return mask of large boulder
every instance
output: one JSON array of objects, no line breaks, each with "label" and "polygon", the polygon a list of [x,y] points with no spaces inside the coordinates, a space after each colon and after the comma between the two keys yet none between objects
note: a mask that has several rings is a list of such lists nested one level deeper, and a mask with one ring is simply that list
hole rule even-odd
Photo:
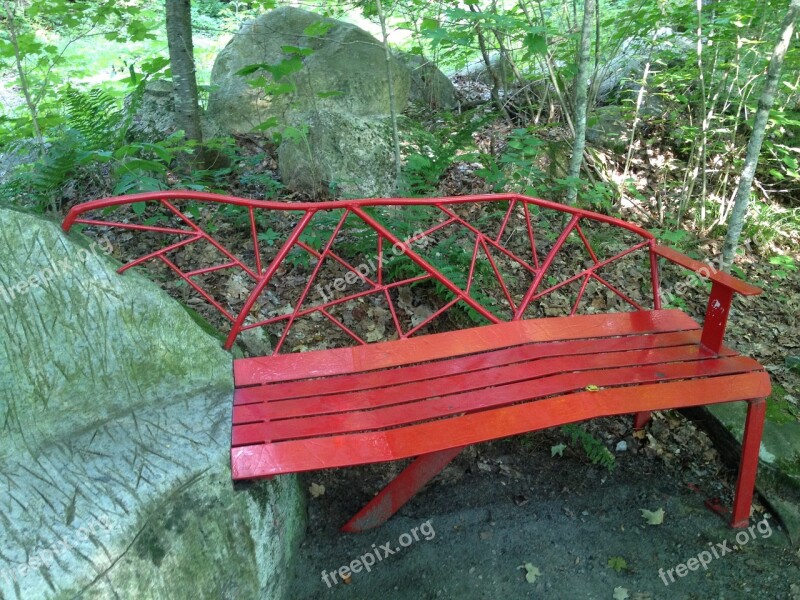
[{"label": "large boulder", "polygon": [[303,527],[302,497],[295,476],[235,487],[230,480],[229,453],[232,385],[231,356],[187,312],[152,283],[132,272],[120,277],[105,254],[112,250],[110,243],[92,243],[65,237],[55,224],[18,212],[0,209],[0,390],[0,420],[4,424],[0,445],[0,598],[282,598],[287,577],[283,576]]},{"label": "large boulder", "polygon": [[302,134],[283,141],[278,150],[278,160],[281,179],[288,187],[317,196],[329,194],[349,198],[393,195],[396,177],[392,140],[391,119],[387,117],[380,119],[367,119],[335,111],[315,111],[291,116],[290,120]]},{"label": "large boulder", "polygon": [[[390,99],[384,47],[373,36],[356,26],[293,7],[281,7],[246,23],[218,55],[213,66],[207,113],[226,133],[245,133],[274,117],[283,125],[288,111],[326,110],[343,112],[362,117],[390,115]],[[407,106],[410,84],[410,70],[393,57],[391,64],[396,109],[399,113]],[[243,69],[252,65],[265,65],[246,75],[237,74]],[[264,88],[276,83],[280,85],[269,92]],[[251,84],[260,79],[257,86]]]},{"label": "large boulder", "polygon": [[400,54],[399,57],[410,70],[411,75],[410,100],[420,103],[435,109],[455,109],[458,105],[457,92],[451,80],[431,61],[422,56],[415,54]]}]

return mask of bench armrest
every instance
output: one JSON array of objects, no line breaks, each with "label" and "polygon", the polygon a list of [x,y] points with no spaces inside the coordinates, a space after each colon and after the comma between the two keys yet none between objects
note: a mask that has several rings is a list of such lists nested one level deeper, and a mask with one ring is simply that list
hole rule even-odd
[{"label": "bench armrest", "polygon": [[661,245],[655,245],[653,250],[656,254],[690,270],[701,276],[730,289],[742,295],[749,296],[757,295],[762,293],[761,289],[743,281],[725,272],[718,271],[712,266],[687,256],[669,247]]},{"label": "bench armrest", "polygon": [[718,353],[721,349],[733,295],[734,292],[747,296],[752,296],[760,294],[762,290],[727,273],[718,271],[712,266],[691,258],[671,248],[660,245],[653,245],[653,253],[665,258],[694,272],[701,277],[712,280],[712,288],[707,307],[701,338],[701,345],[713,353]]}]

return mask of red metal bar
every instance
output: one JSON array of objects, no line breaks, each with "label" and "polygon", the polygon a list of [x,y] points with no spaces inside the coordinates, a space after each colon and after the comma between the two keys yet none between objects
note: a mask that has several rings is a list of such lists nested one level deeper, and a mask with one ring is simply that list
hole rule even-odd
[{"label": "red metal bar", "polygon": [[509,201],[509,206],[507,210],[497,235],[494,241],[499,244],[500,240],[509,220],[513,210],[516,204],[516,200]]},{"label": "red metal bar", "polygon": [[555,257],[557,253],[563,245],[566,239],[577,224],[579,220],[579,215],[574,215],[559,237],[542,264],[532,284],[521,302],[514,315],[513,320],[521,319],[523,315]]},{"label": "red metal bar", "polygon": [[207,292],[198,284],[191,279],[185,274],[172,262],[163,255],[159,255],[159,259],[161,260],[183,280],[199,293],[203,298],[213,306],[224,316],[230,321],[234,321],[234,317],[223,307]]},{"label": "red metal bar", "polygon": [[[70,227],[75,224],[81,224],[93,226],[108,227],[141,231],[148,231],[156,233],[161,233],[175,235],[196,235],[195,229],[185,230],[172,228],[124,223],[112,221],[101,221],[93,219],[78,219],[76,215],[70,225]],[[72,209],[82,207],[89,203],[77,205]],[[61,226],[65,231],[69,231],[65,224]],[[87,208],[86,211],[92,210]]]},{"label": "red metal bar", "polygon": [[[540,299],[546,295],[577,280],[581,277],[586,275],[598,279],[601,284],[611,289],[612,286],[603,280],[596,276],[596,271],[615,261],[620,259],[640,249],[645,246],[648,242],[642,242],[623,251],[588,268],[534,295],[531,299],[531,301]],[[626,300],[630,303],[632,301]]]},{"label": "red metal bar", "polygon": [[489,251],[485,241],[485,237],[481,237],[481,243],[488,260],[497,280],[500,285],[513,314],[516,309],[515,305],[511,296],[503,279],[503,277]]},{"label": "red metal bar", "polygon": [[591,257],[594,262],[598,263],[599,261],[583,231],[579,223],[576,228],[580,237]]},{"label": "red metal bar", "polygon": [[202,235],[198,235],[191,238],[188,238],[172,244],[159,250],[143,256],[127,263],[118,269],[117,272],[121,274],[127,270],[154,258],[161,258],[167,253],[202,239]]},{"label": "red metal bar", "polygon": [[491,238],[485,235],[479,230],[466,221],[457,216],[456,214],[442,206],[439,206],[440,210],[451,216],[455,221],[483,240],[488,242],[493,248],[519,263],[529,271],[533,273],[536,269],[521,258],[517,256],[501,245],[497,243]]},{"label": "red metal bar", "polygon": [[754,492],[759,456],[760,445],[763,429],[766,407],[766,402],[764,398],[749,401],[742,443],[742,454],[737,481],[732,513],[731,526],[735,528],[743,528],[748,526],[750,516],[752,499]]},{"label": "red metal bar", "polygon": [[225,349],[230,349],[239,333],[246,318],[255,302],[280,266],[281,263],[291,250],[315,213],[310,209],[303,217],[280,249],[265,273],[260,278],[256,286],[251,293],[234,323],[224,345]]},{"label": "red metal bar", "polygon": [[534,264],[535,269],[539,270],[539,265],[538,254],[535,243],[535,239],[530,218],[530,215],[527,202],[523,202],[524,211],[526,222],[526,227],[529,238]]},{"label": "red metal bar", "polygon": [[[454,294],[459,297],[472,308],[492,323],[497,323],[501,321],[490,312],[479,304],[452,282],[410,248],[407,248],[405,254],[410,259],[430,274],[438,281]],[[403,242],[398,238],[365,212],[358,206],[352,206],[352,211],[360,217],[366,223],[375,229],[376,231],[394,244]]]},{"label": "red metal bar", "polygon": [[424,455],[417,458],[398,475],[378,494],[342,527],[341,531],[349,533],[356,533],[365,531],[383,524],[434,477],[442,471],[461,451],[463,447],[449,449]]},{"label": "red metal bar", "polygon": [[74,206],[69,212],[62,225],[64,231],[69,231],[79,215],[94,210],[140,202],[167,200],[189,200],[218,203],[261,209],[281,211],[312,211],[374,206],[438,206],[479,202],[500,202],[514,200],[548,209],[589,218],[601,222],[618,226],[633,232],[646,239],[654,239],[653,235],[641,227],[616,218],[550,201],[524,196],[520,194],[485,194],[442,197],[433,199],[421,198],[376,198],[322,202],[291,203],[245,199],[224,195],[186,190],[171,190],[159,192],[151,192],[99,199]]},{"label": "red metal bar", "polygon": [[[298,299],[279,340],[276,344],[273,353],[277,354],[284,342],[292,325],[297,318],[301,308],[320,270],[325,259],[328,255],[330,249],[349,215],[349,211],[345,210],[333,231],[321,254],[319,254],[317,262],[305,286]],[[302,244],[298,240],[298,245]],[[324,310],[320,312],[325,314]]]},{"label": "red metal bar", "polygon": [[648,240],[651,278],[651,282],[653,293],[654,309],[658,310],[662,308],[660,294],[660,289],[658,265],[658,256],[654,249],[656,244],[654,240]]},{"label": "red metal bar", "polygon": [[256,264],[256,272],[260,277],[262,274],[262,269],[260,248],[258,238],[257,230],[254,213],[254,207],[248,207],[248,211],[251,229],[251,234],[253,242],[254,252]]}]

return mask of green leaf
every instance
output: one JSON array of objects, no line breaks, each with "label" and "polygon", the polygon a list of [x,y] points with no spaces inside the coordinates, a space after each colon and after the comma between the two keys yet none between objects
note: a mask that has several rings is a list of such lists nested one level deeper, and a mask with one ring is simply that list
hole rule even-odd
[{"label": "green leaf", "polygon": [[332,23],[322,20],[315,22],[308,26],[304,29],[303,34],[310,37],[317,37],[325,35],[332,26]]},{"label": "green leaf", "polygon": [[293,54],[301,56],[309,56],[315,52],[313,48],[292,46],[290,45],[281,46],[282,51],[287,54]]},{"label": "green leaf", "polygon": [[623,557],[619,556],[613,556],[608,559],[607,565],[618,573],[627,568],[627,562]]},{"label": "green leaf", "polygon": [[272,128],[278,126],[279,122],[279,118],[277,116],[273,116],[259,124],[252,129],[255,131],[264,131]]},{"label": "green leaf", "polygon": [[560,443],[551,447],[551,457],[553,457],[557,455],[559,456],[563,456],[563,452],[566,448],[566,444]]},{"label": "green leaf", "polygon": [[546,54],[547,50],[547,44],[546,37],[542,34],[529,33],[525,35],[524,42],[525,47],[529,54]]},{"label": "green leaf", "polygon": [[246,76],[256,72],[263,69],[266,70],[270,65],[263,63],[256,63],[247,65],[235,72],[235,75]]}]

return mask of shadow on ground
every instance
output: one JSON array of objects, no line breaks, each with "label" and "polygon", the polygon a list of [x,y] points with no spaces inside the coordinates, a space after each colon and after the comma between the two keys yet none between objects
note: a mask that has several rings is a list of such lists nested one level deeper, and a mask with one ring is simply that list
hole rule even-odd
[{"label": "shadow on ground", "polygon": [[[337,529],[397,471],[397,466],[373,466],[306,474],[304,486],[325,485],[325,493],[309,501],[309,527],[290,586],[291,599],[337,598],[367,600],[381,599],[616,598],[646,599],[771,598],[800,599],[800,557],[775,518],[757,503],[750,531],[730,529],[723,517],[706,507],[706,500],[717,495],[729,506],[734,473],[676,460],[664,462],[634,448],[617,455],[617,468],[612,472],[589,463],[577,452],[566,451],[563,457],[551,457],[551,446],[563,440],[556,432],[550,431],[481,445],[463,454],[384,526],[362,534],[340,534]],[[380,552],[369,572],[353,573],[349,583],[324,583],[322,576],[366,554]],[[640,510],[666,511],[662,525],[648,525]],[[525,563],[539,573],[532,584],[526,580]],[[429,528],[419,530],[416,541],[411,533],[430,520]],[[699,557],[708,562],[704,570],[695,559]],[[384,557],[387,542],[392,554]]]}]

